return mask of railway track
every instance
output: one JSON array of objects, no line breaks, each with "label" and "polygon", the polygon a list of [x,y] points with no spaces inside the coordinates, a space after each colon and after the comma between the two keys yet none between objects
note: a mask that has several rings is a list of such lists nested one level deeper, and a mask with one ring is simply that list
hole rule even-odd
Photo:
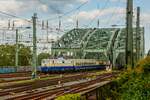
[{"label": "railway track", "polygon": [[80,74],[76,75],[68,76],[61,78],[56,78],[48,80],[40,80],[40,81],[38,80],[34,82],[30,83],[22,84],[15,85],[11,85],[6,87],[1,87],[2,90],[0,92],[0,96],[3,96],[8,95],[14,93],[22,92],[26,90],[27,90],[29,91],[34,89],[48,86],[58,84],[58,81],[60,81],[64,83],[66,82],[78,80],[85,78],[88,76],[88,73],[83,73],[85,74]]},{"label": "railway track", "polygon": [[77,93],[87,89],[86,87],[87,87],[94,84],[102,81],[106,79],[114,77],[115,74],[107,73],[108,74],[98,75],[96,79],[87,81],[85,82],[83,82],[75,84],[68,85],[61,87],[56,87],[52,89],[48,89],[40,91],[36,91],[29,93],[23,94],[25,95],[21,95],[14,97],[6,99],[8,100],[31,100],[29,99],[35,100],[39,100],[47,98],[48,100],[51,99],[49,100],[56,98],[58,96],[63,95],[69,93]]},{"label": "railway track", "polygon": [[[18,76],[16,77],[5,78],[7,77],[3,78],[1,78],[0,83],[6,83],[18,81],[24,81],[22,80],[26,81],[24,80],[30,80],[31,78],[31,76],[27,76],[23,77],[25,76],[19,76],[21,77]],[[49,75],[42,74],[38,76],[41,78],[52,77]],[[52,76],[54,76],[53,74]]]},{"label": "railway track", "polygon": [[[26,72],[28,73],[14,73],[4,74],[0,74],[0,83],[12,82],[24,80],[28,80],[31,79],[31,72]],[[42,78],[48,77],[52,75],[53,76],[57,76],[61,74],[55,74],[57,73],[53,74],[48,74],[40,73],[39,71],[38,75],[41,79]],[[65,73],[63,74],[62,75],[72,75],[69,73]],[[77,72],[79,73],[73,73],[75,74],[79,74],[82,72]]]},{"label": "railway track", "polygon": [[[2,85],[2,87],[0,83],[0,91],[2,89],[8,89],[12,88],[10,89],[17,87],[25,86],[26,85],[31,85],[29,84],[34,85],[35,85],[35,82],[29,82],[31,83],[27,83],[13,84],[9,84],[7,83],[6,85]],[[84,75],[93,76],[91,75],[96,73],[94,72],[79,72],[81,73],[69,74],[61,74],[63,77],[62,78],[68,77],[71,76],[69,77],[75,76],[79,76],[77,75],[84,76]],[[60,74],[58,75],[59,74],[54,74],[53,73],[52,78],[51,75],[47,75],[49,74],[41,76],[40,75],[41,78],[51,77],[51,82],[53,80],[58,80],[58,79],[61,80],[60,76],[59,78]],[[44,82],[48,80],[37,80],[36,83],[39,82],[37,83],[41,83],[41,81]],[[14,81],[16,80],[14,80],[12,81],[7,81],[10,82],[10,83]],[[0,82],[1,83],[2,83],[6,84],[4,82]],[[6,80],[5,82],[7,82]],[[56,77],[57,75],[57,78]]]},{"label": "railway track", "polygon": [[[93,88],[94,87],[87,88],[87,87],[92,85],[96,83],[96,82],[100,82],[106,79],[113,77],[112,75],[104,75],[103,77],[103,75],[97,78],[97,79],[86,82],[81,83],[68,86],[60,88],[61,89],[56,89],[55,91],[51,90],[45,92],[45,94],[43,90],[43,93],[40,93],[36,94],[33,96],[28,97],[27,94],[25,98],[22,98],[27,100],[30,99],[39,100],[43,99],[48,100],[52,100],[59,96],[70,93],[74,94],[72,93],[77,93],[88,90]],[[66,87],[71,88],[67,91],[65,91],[65,88],[68,88]],[[22,100],[20,99],[18,97],[13,100]]]},{"label": "railway track", "polygon": [[[31,72],[18,72],[16,73],[12,73],[4,74],[0,74],[0,78],[9,78],[22,77],[31,77]],[[73,73],[55,73],[45,74],[40,72],[37,73],[39,77],[40,76],[44,75],[42,76],[47,75],[60,75],[61,74],[66,75],[70,75]],[[79,74],[83,72],[81,72],[75,72],[72,74]],[[90,70],[88,73],[92,73]],[[86,73],[85,71],[84,73]]]},{"label": "railway track", "polygon": [[21,76],[22,77],[30,76],[31,74],[31,72],[28,72],[24,73],[14,73],[4,74],[0,74],[0,78],[6,78],[19,77]]}]

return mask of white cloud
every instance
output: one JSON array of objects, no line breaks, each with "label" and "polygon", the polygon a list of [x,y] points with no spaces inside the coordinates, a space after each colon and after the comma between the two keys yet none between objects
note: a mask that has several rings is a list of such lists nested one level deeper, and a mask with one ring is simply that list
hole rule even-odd
[{"label": "white cloud", "polygon": [[78,2],[85,3],[83,2],[91,1],[89,0],[78,0]]},{"label": "white cloud", "polygon": [[73,23],[74,21],[74,20],[70,18],[68,19],[67,20],[68,23]]},{"label": "white cloud", "polygon": [[89,1],[91,0],[38,0],[40,4],[45,4],[47,7],[49,11],[49,12],[53,13],[62,14],[67,11],[68,11],[72,8],[77,4],[77,5],[85,2]]},{"label": "white cloud", "polygon": [[147,12],[141,14],[141,20],[142,24],[145,24],[149,22],[150,17],[150,13],[145,13]]},{"label": "white cloud", "polygon": [[74,8],[73,7],[77,6],[75,5],[80,5],[80,4],[91,0],[0,0],[0,11],[7,12],[12,14],[21,15],[25,15],[27,12],[28,14],[32,12],[33,14],[33,12],[42,13],[50,13],[51,15],[54,14],[62,14],[66,12],[67,11],[71,11],[69,10]]},{"label": "white cloud", "polygon": [[23,4],[22,2],[18,2],[15,0],[1,0],[0,3],[1,7],[0,5],[0,10],[3,11],[15,12],[19,12],[21,8],[22,10],[24,10],[20,7],[24,5]]},{"label": "white cloud", "polygon": [[113,2],[121,2],[125,3],[127,0],[110,0]]},{"label": "white cloud", "polygon": [[125,9],[123,8],[119,8],[121,7],[115,8],[116,7],[112,8],[108,8],[104,10],[99,10],[95,9],[97,10],[86,11],[82,11],[77,14],[78,15],[73,15],[72,18],[74,19],[78,18],[80,20],[90,20],[98,16],[100,17],[103,16],[111,15],[113,13],[117,13],[119,15],[120,14],[124,14],[125,13]]},{"label": "white cloud", "polygon": [[48,12],[48,8],[46,4],[45,6],[44,4],[39,7],[39,8],[45,12]]},{"label": "white cloud", "polygon": [[46,9],[47,9],[45,5],[41,4],[36,0],[0,0],[0,6],[1,4],[0,9],[0,11],[6,12],[14,14],[22,14],[28,12],[29,12],[35,9],[35,8],[42,11],[46,11]]}]

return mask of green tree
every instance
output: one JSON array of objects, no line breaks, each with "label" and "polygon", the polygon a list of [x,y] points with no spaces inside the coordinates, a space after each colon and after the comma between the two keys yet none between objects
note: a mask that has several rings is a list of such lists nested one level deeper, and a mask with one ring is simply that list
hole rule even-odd
[{"label": "green tree", "polygon": [[18,46],[20,47],[19,50],[20,48],[19,53],[19,58],[20,62],[19,60],[19,65],[24,66],[32,65],[30,64],[32,57],[30,48],[23,45]]},{"label": "green tree", "polygon": [[[7,45],[0,45],[0,66],[15,66],[15,56],[16,46],[15,45],[11,45],[5,44]],[[22,66],[26,66],[30,65],[31,56],[31,52],[30,48],[25,46],[21,44],[19,44],[19,65]]]},{"label": "green tree", "polygon": [[14,56],[15,49],[13,45],[0,45],[0,66],[13,66],[14,64],[15,58],[15,54]]},{"label": "green tree", "polygon": [[149,56],[145,58],[139,61],[139,62],[134,69],[130,70],[129,70],[125,72],[119,77],[118,78],[118,79],[114,81],[116,86],[116,89],[112,89],[111,91],[114,91],[110,94],[116,93],[114,94],[118,94],[117,97],[119,99],[114,99],[117,100],[150,100],[150,58]]},{"label": "green tree", "polygon": [[41,64],[42,59],[47,59],[51,56],[50,55],[49,53],[40,53],[38,56],[38,65],[42,65]]}]

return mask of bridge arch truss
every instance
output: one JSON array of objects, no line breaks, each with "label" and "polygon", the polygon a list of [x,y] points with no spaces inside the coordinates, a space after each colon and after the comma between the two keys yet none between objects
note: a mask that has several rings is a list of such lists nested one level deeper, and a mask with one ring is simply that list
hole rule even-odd
[{"label": "bridge arch truss", "polygon": [[[68,32],[62,36],[59,40],[52,44],[52,53],[54,57],[58,57],[63,55],[65,57],[77,59],[81,58],[90,59],[99,59],[103,61],[109,61],[113,64],[115,65],[120,64],[125,64],[125,41],[126,39],[125,28],[104,28],[98,29],[100,28],[92,28],[82,29],[77,28],[79,29],[73,29]],[[141,28],[140,39],[140,48],[141,56],[144,56],[144,28]],[[133,45],[134,43],[134,50],[132,51],[137,52],[135,51],[136,37],[136,29],[134,29],[134,40]]]}]

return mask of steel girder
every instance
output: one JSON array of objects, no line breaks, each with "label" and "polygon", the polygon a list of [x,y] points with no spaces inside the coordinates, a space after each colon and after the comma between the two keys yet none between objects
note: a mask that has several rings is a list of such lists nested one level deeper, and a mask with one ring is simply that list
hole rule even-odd
[{"label": "steel girder", "polygon": [[[93,28],[88,28],[86,29],[74,29],[70,31],[65,34],[57,41],[53,44],[52,45],[52,51],[53,55],[58,56],[61,54],[65,54],[66,55],[71,56],[74,58],[89,58],[105,60],[106,61],[110,61],[115,65],[117,61],[118,57],[123,56],[119,59],[122,59],[120,63],[119,61],[119,64],[124,64],[125,62],[125,42],[126,38],[125,29],[117,28],[103,28],[99,29],[97,28],[91,29]],[[140,39],[137,40],[140,41],[141,45],[140,43],[141,50],[140,48],[141,57],[145,56],[144,55],[144,28],[141,28],[141,32]],[[135,46],[137,38],[136,40],[135,36],[136,38],[136,29],[134,29],[134,43],[133,41],[134,47],[134,51],[136,54]]]}]

